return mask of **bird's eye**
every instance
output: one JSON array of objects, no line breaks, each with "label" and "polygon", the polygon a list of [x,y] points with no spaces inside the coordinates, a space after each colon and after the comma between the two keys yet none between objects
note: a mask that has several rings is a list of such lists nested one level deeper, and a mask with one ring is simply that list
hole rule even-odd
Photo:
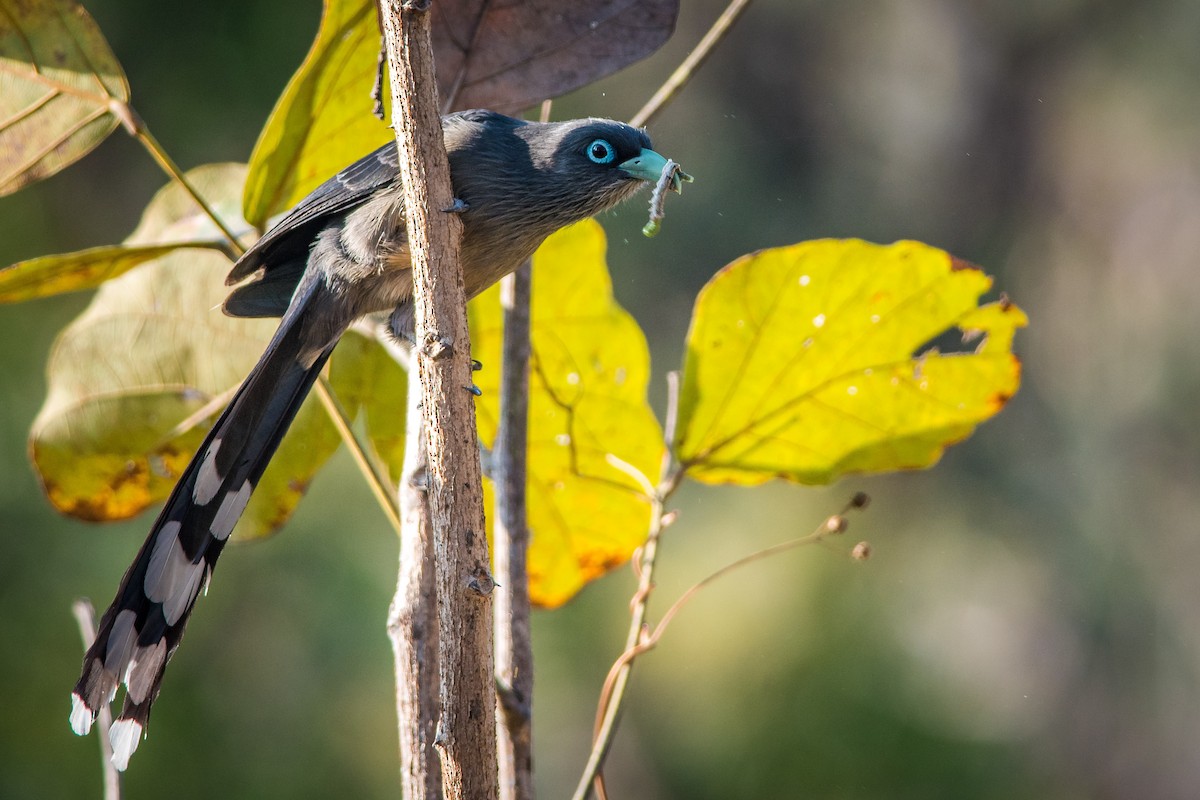
[{"label": "bird's eye", "polygon": [[589,159],[595,163],[600,164],[608,164],[614,162],[616,155],[615,148],[607,141],[603,139],[596,139],[587,146],[586,153]]}]

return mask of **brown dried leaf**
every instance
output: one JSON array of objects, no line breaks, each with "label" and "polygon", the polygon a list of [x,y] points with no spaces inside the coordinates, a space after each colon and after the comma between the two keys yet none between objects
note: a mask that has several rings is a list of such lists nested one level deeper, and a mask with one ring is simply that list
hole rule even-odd
[{"label": "brown dried leaf", "polygon": [[593,82],[655,52],[673,33],[678,10],[679,0],[595,0],[567,2],[560,0],[528,0],[518,3],[489,0],[441,0],[434,5],[433,44],[437,65],[439,94],[447,111],[483,107],[514,114],[547,98],[558,96]]}]

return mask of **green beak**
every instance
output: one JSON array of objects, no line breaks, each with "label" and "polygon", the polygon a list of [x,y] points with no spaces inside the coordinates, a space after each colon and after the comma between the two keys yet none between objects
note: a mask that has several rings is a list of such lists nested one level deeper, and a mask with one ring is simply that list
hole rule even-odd
[{"label": "green beak", "polygon": [[[635,178],[655,183],[660,179],[667,164],[667,159],[652,149],[642,149],[637,156],[620,164],[619,168],[623,170]],[[691,176],[677,168],[671,179],[671,190],[679,193],[681,189],[681,181],[692,182]]]}]

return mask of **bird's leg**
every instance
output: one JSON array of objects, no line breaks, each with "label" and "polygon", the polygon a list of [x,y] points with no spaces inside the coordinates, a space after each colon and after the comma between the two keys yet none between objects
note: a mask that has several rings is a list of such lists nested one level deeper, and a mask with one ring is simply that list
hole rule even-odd
[{"label": "bird's leg", "polygon": [[450,207],[443,209],[443,212],[448,213],[462,214],[469,210],[470,206],[463,200],[461,198],[455,197]]}]

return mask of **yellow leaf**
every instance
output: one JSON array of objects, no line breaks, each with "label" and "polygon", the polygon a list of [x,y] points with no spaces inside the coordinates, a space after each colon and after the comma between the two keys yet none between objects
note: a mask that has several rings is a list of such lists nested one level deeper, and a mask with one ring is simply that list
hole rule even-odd
[{"label": "yellow leaf", "polygon": [[[656,481],[663,453],[662,432],[646,401],[650,359],[644,336],[634,320],[613,300],[606,266],[604,232],[597,222],[587,220],[551,236],[534,255],[528,463],[528,519],[532,538],[528,558],[531,600],[542,606],[557,606],[569,600],[584,584],[624,561],[644,542],[649,520],[649,506],[637,481],[608,462],[610,453]],[[473,354],[485,365],[475,378],[483,393],[476,407],[481,438],[488,447],[495,440],[502,326],[496,286],[470,303]]]},{"label": "yellow leaf", "polygon": [[[158,191],[147,205],[137,227],[124,243],[129,245],[174,244],[185,246],[224,245],[225,237],[198,205],[190,193],[172,180]],[[242,219],[239,199],[234,193],[245,184],[247,169],[246,164],[226,162],[197,166],[186,173],[187,180],[199,195],[204,198],[227,226],[240,236],[250,233],[250,226]]]},{"label": "yellow leaf", "polygon": [[267,219],[294,206],[318,185],[348,165],[394,137],[389,128],[370,113],[371,102],[369,92],[375,80],[380,43],[375,0],[326,0],[318,35],[304,61],[278,101],[252,153],[243,202],[245,219],[260,228]]},{"label": "yellow leaf", "polygon": [[[676,451],[693,479],[754,485],[776,476],[805,483],[826,483],[847,472],[875,472],[932,465],[946,447],[969,436],[976,425],[996,414],[1019,388],[1020,364],[1010,350],[1015,329],[1027,323],[1023,311],[1005,302],[978,307],[976,302],[992,285],[987,275],[937,249],[913,241],[884,246],[853,240],[823,240],[763,251],[734,261],[710,281],[697,300],[688,337]],[[984,339],[972,353],[918,352],[918,348],[954,326]]]},{"label": "yellow leaf", "polygon": [[119,121],[111,112],[113,101],[123,104],[129,100],[129,88],[122,69],[93,20],[81,6],[71,0],[0,0],[0,197],[53,174],[82,157],[113,131]]},{"label": "yellow leaf", "polygon": [[177,246],[167,245],[132,247],[125,244],[92,248],[65,254],[39,257],[18,263],[0,270],[0,303],[15,303],[66,292],[92,288],[120,275],[138,265],[170,253]]},{"label": "yellow leaf", "polygon": [[[138,227],[122,244],[91,248],[70,253],[38,257],[0,269],[0,303],[20,302],[70,291],[90,289],[116,277],[139,265],[166,255],[181,247],[223,247],[224,236],[198,206],[193,198],[172,181],[158,192],[147,206]],[[188,179],[201,195],[215,199],[214,208],[225,220],[237,220],[233,226],[248,227],[238,217],[237,202],[230,202],[229,187],[242,186],[246,166],[239,164],[213,164],[195,168],[187,173]]]},{"label": "yellow leaf", "polygon": [[347,410],[358,409],[363,417],[367,441],[388,470],[393,484],[398,483],[403,462],[406,416],[407,373],[378,341],[352,330],[342,338],[335,352],[332,373],[339,400]]}]

